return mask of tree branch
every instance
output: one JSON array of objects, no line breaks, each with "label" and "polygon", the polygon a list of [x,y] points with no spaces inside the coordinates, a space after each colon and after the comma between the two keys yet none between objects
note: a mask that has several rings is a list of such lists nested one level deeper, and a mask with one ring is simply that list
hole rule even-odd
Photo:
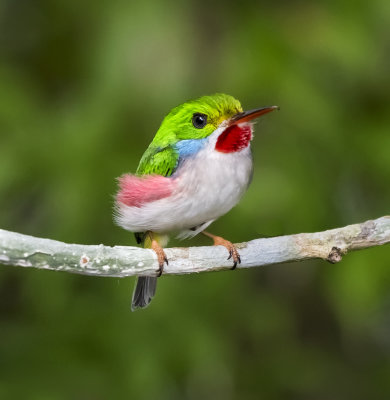
[{"label": "tree branch", "polygon": [[[70,272],[85,275],[120,277],[139,275],[155,275],[158,268],[156,255],[152,250],[134,247],[116,246],[67,244],[57,241],[29,236],[0,229],[0,264]],[[237,268],[246,268],[319,258],[335,263],[340,261],[347,252],[390,243],[390,215],[375,220],[317,233],[308,233],[254,240],[236,245],[240,253],[242,262]],[[182,274],[229,269],[232,265],[231,260],[227,260],[227,253],[224,247],[211,247],[169,248],[165,250],[170,264],[164,268],[164,274]]]}]

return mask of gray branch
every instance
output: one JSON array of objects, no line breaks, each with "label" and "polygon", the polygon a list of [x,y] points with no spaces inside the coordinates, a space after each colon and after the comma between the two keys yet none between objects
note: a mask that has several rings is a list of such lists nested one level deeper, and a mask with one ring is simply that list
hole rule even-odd
[{"label": "gray branch", "polygon": [[[155,275],[158,268],[156,254],[151,250],[136,247],[68,244],[53,240],[29,236],[0,229],[0,264],[70,272],[79,274],[109,277],[124,277],[136,275]],[[386,216],[362,223],[316,233],[306,233],[254,240],[236,245],[240,253],[242,262],[237,268],[246,268],[319,258],[334,263],[339,262],[347,252],[390,243],[390,216]],[[170,264],[164,268],[164,274],[184,274],[228,269],[232,267],[232,261],[227,259],[227,251],[223,246],[210,247],[170,248],[165,249]]]}]

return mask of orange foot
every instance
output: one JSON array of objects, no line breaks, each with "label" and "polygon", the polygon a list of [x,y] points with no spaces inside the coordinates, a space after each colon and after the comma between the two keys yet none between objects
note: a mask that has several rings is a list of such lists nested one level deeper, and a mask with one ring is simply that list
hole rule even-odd
[{"label": "orange foot", "polygon": [[150,246],[152,250],[156,253],[159,266],[159,268],[156,272],[158,273],[157,278],[161,276],[164,269],[164,264],[165,262],[168,266],[168,260],[165,253],[163,249],[159,244],[158,241],[153,238],[153,234],[149,231],[149,235],[151,242]]},{"label": "orange foot", "polygon": [[233,260],[233,267],[230,269],[234,270],[236,268],[237,264],[241,263],[241,259],[239,254],[235,246],[229,241],[219,236],[217,236],[205,231],[201,232],[207,236],[213,239],[214,243],[214,246],[222,245],[223,246],[229,251],[229,255],[228,259],[232,258]]}]

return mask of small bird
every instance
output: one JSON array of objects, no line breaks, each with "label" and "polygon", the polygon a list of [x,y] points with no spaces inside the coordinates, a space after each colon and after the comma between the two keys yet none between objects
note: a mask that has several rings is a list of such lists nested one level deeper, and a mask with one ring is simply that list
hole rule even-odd
[{"label": "small bird", "polygon": [[241,262],[240,256],[235,246],[229,241],[205,231],[210,224],[237,204],[249,185],[253,174],[253,164],[250,147],[250,142],[253,136],[253,125],[250,121],[279,108],[275,106],[268,106],[243,112],[240,102],[230,95],[222,94],[214,94],[186,102],[172,109],[164,119],[153,140],[142,157],[135,175],[129,174],[122,175],[119,179],[119,189],[116,196],[115,219],[118,225],[129,231],[134,232],[137,243],[155,251],[159,266],[155,277],[139,276],[132,296],[132,310],[146,307],[155,295],[157,279],[161,275],[168,260],[163,249],[168,243],[169,235],[173,233],[180,239],[189,238],[201,233],[213,239],[215,245],[221,245],[227,248],[233,269]]}]

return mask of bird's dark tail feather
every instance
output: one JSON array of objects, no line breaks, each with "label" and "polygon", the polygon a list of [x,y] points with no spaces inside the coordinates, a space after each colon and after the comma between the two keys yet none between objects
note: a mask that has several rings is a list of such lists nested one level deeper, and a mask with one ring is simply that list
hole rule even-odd
[{"label": "bird's dark tail feather", "polygon": [[[156,293],[157,277],[139,276],[137,279],[136,285],[133,293],[131,310],[134,311],[139,308],[143,308],[147,307]],[[142,244],[144,248],[151,248],[151,236],[146,232],[140,232],[134,234],[138,244]],[[161,246],[165,246],[168,242],[168,236],[159,234],[153,233],[153,239],[157,241]]]},{"label": "bird's dark tail feather", "polygon": [[144,308],[148,306],[154,296],[156,291],[157,277],[139,276],[137,279],[136,285],[133,293],[131,309],[134,311],[139,308]]}]

